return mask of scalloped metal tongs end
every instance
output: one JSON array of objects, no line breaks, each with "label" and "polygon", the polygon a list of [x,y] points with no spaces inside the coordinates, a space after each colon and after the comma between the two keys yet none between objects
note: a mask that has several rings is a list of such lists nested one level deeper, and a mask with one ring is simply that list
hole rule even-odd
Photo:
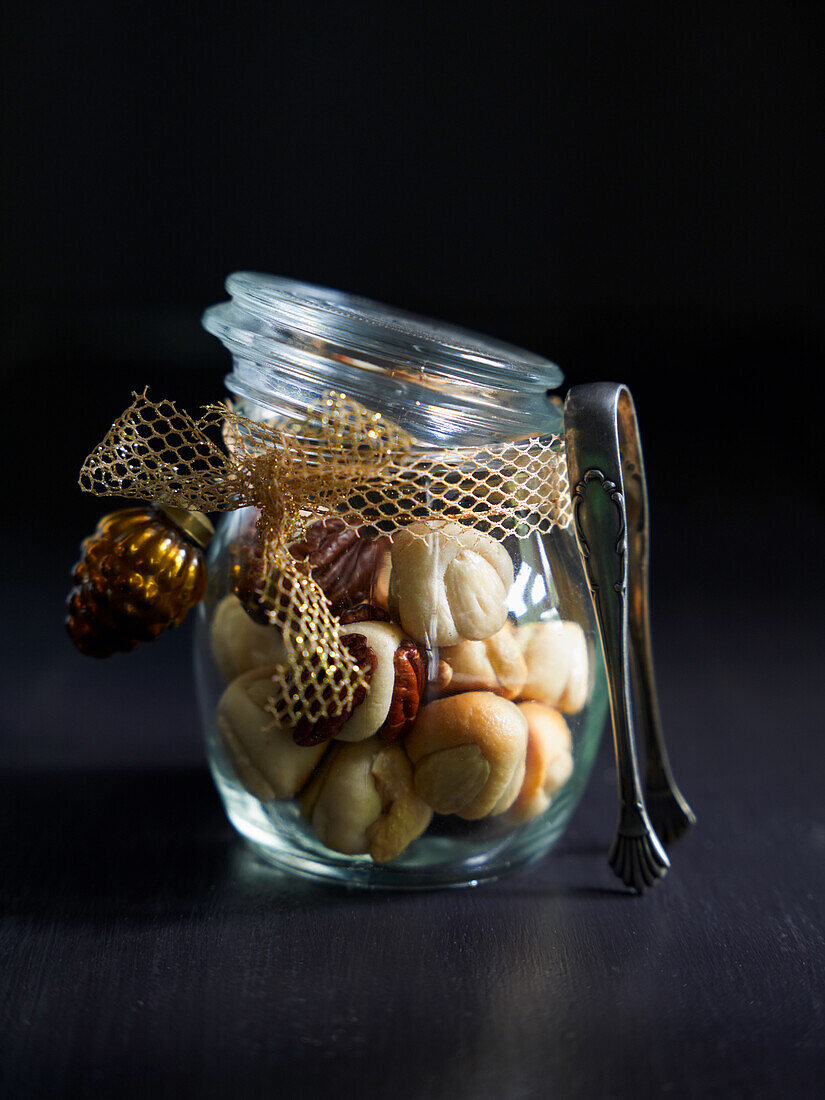
[{"label": "scalloped metal tongs end", "polygon": [[[570,389],[564,411],[567,464],[573,502],[575,532],[584,564],[601,638],[608,683],[618,780],[619,814],[616,835],[609,854],[609,864],[623,883],[641,893],[664,877],[670,864],[661,842],[670,843],[696,822],[694,815],[674,781],[665,747],[658,707],[653,668],[648,595],[649,536],[647,492],[640,439],[633,401],[627,386],[613,383],[595,383]],[[644,794],[640,783],[635,743],[631,694],[631,676],[635,687],[647,761]]]}]

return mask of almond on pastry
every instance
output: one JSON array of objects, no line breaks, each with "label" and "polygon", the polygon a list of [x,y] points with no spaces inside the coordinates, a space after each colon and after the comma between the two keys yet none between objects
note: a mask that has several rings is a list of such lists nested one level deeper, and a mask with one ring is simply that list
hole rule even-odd
[{"label": "almond on pastry", "polygon": [[490,638],[483,640],[468,640],[440,650],[439,657],[449,668],[449,675],[445,675],[440,667],[436,684],[446,693],[452,694],[470,691],[491,691],[507,699],[515,699],[519,694],[527,676],[527,666],[512,626],[508,623]]},{"label": "almond on pastry", "polygon": [[211,649],[221,675],[228,682],[250,669],[267,664],[280,664],[286,661],[286,652],[280,630],[270,625],[262,625],[250,618],[239,599],[230,593],[220,601],[216,607],[210,630]]},{"label": "almond on pastry", "polygon": [[487,536],[455,522],[444,520],[433,522],[416,522],[395,533],[391,550],[392,566],[389,585],[389,608],[396,614],[405,630],[415,640],[437,646],[452,646],[465,639],[486,639],[504,627],[507,617],[506,599],[514,580],[512,561],[504,546]]},{"label": "almond on pastry", "polygon": [[273,692],[272,676],[276,666],[269,665],[247,671],[235,679],[225,690],[217,706],[216,723],[218,733],[240,781],[249,792],[261,801],[292,798],[305,784],[326,750],[326,744],[306,748],[295,744],[291,730],[280,727],[270,713],[264,709]]},{"label": "almond on pastry", "polygon": [[541,703],[529,701],[519,704],[518,708],[525,717],[528,725],[528,739],[525,774],[520,791],[509,812],[520,823],[529,820],[544,812],[549,806],[552,795],[562,787],[572,774],[573,764],[571,735],[565,719],[559,711]]},{"label": "almond on pastry", "polygon": [[310,821],[319,840],[328,848],[349,855],[368,854],[378,863],[396,858],[415,839],[425,831],[433,814],[414,791],[412,767],[400,745],[388,745],[375,738],[355,743],[334,745],[300,800],[302,815]]},{"label": "almond on pastry", "polygon": [[589,663],[586,637],[579,624],[571,621],[549,620],[544,622],[517,627],[516,639],[521,648],[527,667],[526,679],[519,692],[518,698],[535,700],[568,713],[576,713],[585,705],[589,688]]},{"label": "almond on pastry", "polygon": [[490,692],[469,692],[435,700],[420,710],[415,725],[405,741],[405,749],[415,768],[415,789],[424,801],[438,813],[453,814],[471,820],[501,813],[508,809],[518,794],[524,778],[527,742],[527,720],[515,704]]}]

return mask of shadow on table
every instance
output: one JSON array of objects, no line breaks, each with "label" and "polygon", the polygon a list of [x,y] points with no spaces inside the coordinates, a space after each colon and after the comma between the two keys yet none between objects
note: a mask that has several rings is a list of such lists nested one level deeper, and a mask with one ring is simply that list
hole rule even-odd
[{"label": "shadow on table", "polygon": [[[90,920],[124,916],[137,920],[206,916],[215,909],[254,915],[257,910],[288,912],[296,907],[327,910],[369,903],[377,893],[311,883],[289,876],[261,862],[240,841],[226,819],[210,778],[205,770],[164,771],[13,773],[0,776],[2,835],[0,843],[0,897],[5,912],[33,917]],[[578,865],[585,861],[592,877],[597,846],[573,839],[558,851],[551,876],[547,861],[483,888],[485,892],[507,891],[524,896],[623,896],[622,888],[579,886],[572,879],[586,880]],[[411,897],[409,893],[379,891],[381,899]],[[567,875],[568,864],[577,865],[573,874]]]}]

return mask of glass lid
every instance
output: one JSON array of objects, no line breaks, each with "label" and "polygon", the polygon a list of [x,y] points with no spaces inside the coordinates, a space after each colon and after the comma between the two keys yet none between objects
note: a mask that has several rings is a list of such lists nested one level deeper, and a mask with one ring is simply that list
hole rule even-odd
[{"label": "glass lid", "polygon": [[402,424],[423,442],[468,444],[558,432],[561,414],[547,394],[561,383],[564,375],[555,364],[538,355],[470,331],[416,315],[362,297],[285,278],[239,271],[227,278],[225,286],[233,300],[210,307],[203,316],[204,327],[223,342],[233,355],[235,370],[226,381],[231,393],[277,407],[285,401],[291,412],[312,401],[323,389],[337,389]]}]

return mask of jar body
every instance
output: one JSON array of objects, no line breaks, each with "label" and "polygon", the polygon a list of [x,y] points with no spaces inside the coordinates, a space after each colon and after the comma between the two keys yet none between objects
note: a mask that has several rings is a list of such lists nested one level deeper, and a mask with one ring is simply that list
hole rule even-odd
[{"label": "jar body", "polygon": [[557,366],[529,352],[337,291],[246,272],[226,280],[232,300],[207,309],[203,323],[232,354],[233,371],[226,381],[242,416],[224,436],[231,458],[213,484],[225,505],[252,504],[223,518],[208,555],[209,587],[197,624],[196,669],[210,765],[231,822],[263,858],[302,876],[370,887],[429,887],[476,883],[542,856],[561,835],[585,787],[606,716],[607,694],[593,609],[574,537],[561,441],[561,403],[550,395],[563,378]]},{"label": "jar body", "polygon": [[[501,706],[519,708],[524,705],[553,713],[569,731],[569,758],[549,765],[550,776],[531,807],[523,796],[508,808],[470,821],[456,814],[434,813],[423,833],[411,840],[395,858],[378,861],[367,852],[346,853],[321,841],[312,811],[308,812],[306,793],[336,746],[335,740],[317,749],[306,748],[309,775],[289,797],[269,798],[244,776],[244,752],[228,740],[217,714],[231,680],[248,673],[250,666],[277,657],[281,637],[275,627],[253,624],[250,630],[258,632],[249,653],[247,636],[239,643],[244,652],[228,656],[220,619],[228,609],[239,616],[246,632],[246,612],[234,607],[235,547],[254,536],[255,510],[245,509],[226,516],[219,525],[209,555],[210,589],[198,613],[195,656],[199,699],[210,767],[230,821],[260,856],[287,871],[306,877],[365,887],[434,887],[472,884],[498,876],[544,855],[561,836],[584,790],[597,750],[607,710],[607,695],[596,624],[574,536],[569,528],[507,540],[504,545],[513,563],[514,582],[507,596],[507,631],[524,647],[523,638],[544,630],[554,637],[563,623],[573,646],[586,654],[586,668],[578,658],[577,683],[564,699],[545,697],[535,680],[555,676],[554,668],[534,667],[531,682],[503,693],[511,697]],[[439,688],[439,671],[444,653],[457,667],[456,649],[427,645],[424,706],[442,697],[457,699]],[[476,678],[467,686],[485,688]],[[565,646],[555,658],[565,661]],[[346,628],[357,633],[359,623]],[[558,696],[560,687],[548,689]]]}]

